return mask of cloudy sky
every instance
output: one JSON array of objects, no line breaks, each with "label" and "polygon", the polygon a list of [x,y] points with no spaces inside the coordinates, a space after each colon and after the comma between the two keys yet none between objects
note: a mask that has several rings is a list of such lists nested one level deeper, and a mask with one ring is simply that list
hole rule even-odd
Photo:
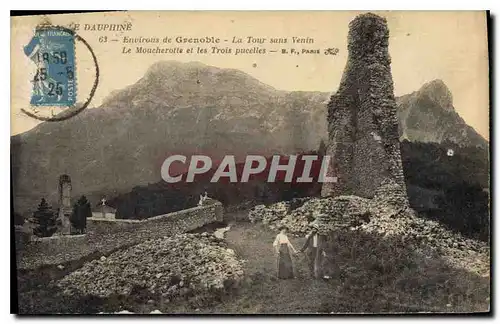
[{"label": "cloudy sky", "polygon": [[[50,16],[51,24],[67,26],[71,24],[117,24],[132,23],[132,30],[125,32],[102,32],[79,30],[78,34],[88,42],[96,54],[100,70],[100,83],[90,107],[98,107],[111,91],[121,89],[139,80],[151,64],[160,60],[197,61],[217,67],[240,69],[265,83],[282,90],[324,91],[331,92],[337,89],[347,58],[347,41],[348,23],[360,12],[310,12],[135,12],[76,14]],[[424,83],[437,79],[442,79],[452,92],[456,111],[483,136],[488,139],[489,107],[488,90],[488,61],[486,19],[485,12],[431,12],[376,12],[387,19],[390,31],[389,48],[392,60],[392,70],[396,95],[403,95],[419,89]],[[281,45],[286,48],[296,47],[319,48],[337,47],[341,50],[337,56],[314,55],[282,55],[277,53],[261,55],[165,54],[122,54],[123,36],[136,37],[193,37],[214,36],[223,39],[254,37],[312,37],[315,44],[301,45]],[[24,56],[23,48],[33,36],[33,30],[40,21],[40,17],[14,17],[11,21],[11,80],[12,84],[11,107],[11,133],[16,134],[33,128],[39,122],[23,114],[20,109],[29,105],[31,86],[30,80],[34,72],[34,65]],[[79,42],[76,47],[77,63],[78,101],[85,101],[95,78],[95,73],[89,51]],[[185,49],[189,45],[160,44],[161,48],[179,46]],[[277,47],[264,44],[259,46],[269,49]],[[107,36],[107,42],[99,42],[101,36]],[[253,47],[252,43],[240,46]]]}]

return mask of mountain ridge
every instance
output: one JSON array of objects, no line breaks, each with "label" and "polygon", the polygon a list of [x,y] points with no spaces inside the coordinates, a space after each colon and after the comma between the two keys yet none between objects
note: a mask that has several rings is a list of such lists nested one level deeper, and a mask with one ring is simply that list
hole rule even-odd
[{"label": "mountain ridge", "polygon": [[[99,107],[85,110],[73,118],[58,123],[43,123],[28,131],[11,137],[11,153],[14,184],[15,208],[22,210],[33,207],[34,202],[44,196],[53,202],[57,201],[57,180],[60,174],[69,174],[72,178],[75,195],[88,193],[107,194],[128,190],[134,186],[157,182],[160,178],[160,168],[164,158],[171,154],[209,154],[215,159],[227,154],[243,156],[248,153],[268,155],[298,153],[317,149],[322,139],[326,139],[326,104],[331,93],[277,90],[238,70],[216,68],[199,63],[183,63],[167,61],[155,63],[136,83],[121,90],[113,91]],[[411,140],[441,142],[449,139],[465,145],[489,145],[453,111],[443,108],[427,94],[432,88],[426,88],[422,96],[420,91],[398,98],[398,114],[404,135]],[[434,121],[436,116],[440,117],[422,133],[418,130],[429,120]],[[454,133],[454,129],[466,129],[464,136]],[[454,125],[444,129],[439,123],[449,123]]]}]

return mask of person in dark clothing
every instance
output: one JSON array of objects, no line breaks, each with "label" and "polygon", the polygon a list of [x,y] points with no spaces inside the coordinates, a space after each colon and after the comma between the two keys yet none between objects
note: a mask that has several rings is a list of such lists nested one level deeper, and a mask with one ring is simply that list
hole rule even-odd
[{"label": "person in dark clothing", "polygon": [[320,279],[323,275],[323,271],[322,266],[325,255],[324,249],[326,241],[326,236],[318,233],[319,226],[317,224],[313,224],[313,227],[310,233],[306,236],[306,241],[300,251],[301,253],[307,250],[306,257],[307,255],[308,266],[312,276],[316,279]]}]

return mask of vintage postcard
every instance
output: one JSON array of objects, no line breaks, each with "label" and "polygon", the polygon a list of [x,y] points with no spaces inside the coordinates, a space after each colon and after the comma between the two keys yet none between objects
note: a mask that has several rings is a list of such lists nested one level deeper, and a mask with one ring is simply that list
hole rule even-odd
[{"label": "vintage postcard", "polygon": [[483,11],[437,12],[384,11],[374,12],[340,11],[126,11],[23,16],[11,16],[11,115],[12,247],[15,251],[12,313],[25,314],[302,314],[490,313],[490,202],[488,13]]}]

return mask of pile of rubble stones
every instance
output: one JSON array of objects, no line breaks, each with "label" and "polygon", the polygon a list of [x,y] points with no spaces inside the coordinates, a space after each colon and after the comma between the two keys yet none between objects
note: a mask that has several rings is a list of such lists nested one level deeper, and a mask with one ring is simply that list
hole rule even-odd
[{"label": "pile of rubble stones", "polygon": [[355,196],[340,196],[334,198],[330,197],[326,198],[312,198],[302,199],[302,204],[294,204],[298,207],[293,208],[293,202],[279,202],[268,206],[260,205],[256,206],[249,211],[249,219],[253,222],[260,221],[275,230],[282,226],[286,226],[291,234],[296,235],[304,235],[311,229],[310,224],[316,221],[317,224],[325,230],[331,230],[342,227],[352,227],[368,220],[366,215],[368,211],[369,200]]},{"label": "pile of rubble stones", "polygon": [[280,202],[270,205],[272,206],[267,207],[264,205],[258,205],[254,207],[250,210],[248,215],[249,219],[252,223],[259,222],[270,225],[274,225],[280,220],[289,212],[290,202],[286,201],[282,201],[284,202]]},{"label": "pile of rubble stones", "polygon": [[170,237],[150,240],[127,249],[116,252],[108,256],[87,263],[83,267],[61,279],[57,284],[66,294],[74,294],[89,295],[104,298],[118,295],[129,296],[138,287],[152,296],[161,296],[162,300],[172,300],[178,297],[224,290],[227,285],[236,286],[243,278],[243,266],[242,261],[238,260],[233,250],[227,248],[225,242],[207,233],[200,234],[180,234]]},{"label": "pile of rubble stones", "polygon": [[371,233],[377,233],[386,236],[401,236],[406,242],[427,243],[438,248],[469,250],[482,253],[488,251],[488,245],[484,242],[466,238],[459,233],[448,229],[438,222],[418,217],[416,213],[405,203],[404,199],[399,199],[387,194],[384,189],[384,193],[380,192],[372,199],[367,199],[355,196],[345,196],[318,198],[311,198],[301,206],[287,212],[283,207],[288,205],[287,201],[267,206],[260,205],[253,208],[250,212],[254,220],[259,218],[258,214],[263,215],[272,230],[282,225],[288,227],[290,233],[297,235],[305,235],[311,228],[312,223],[317,223],[321,231],[332,231],[341,229],[360,230]]}]

